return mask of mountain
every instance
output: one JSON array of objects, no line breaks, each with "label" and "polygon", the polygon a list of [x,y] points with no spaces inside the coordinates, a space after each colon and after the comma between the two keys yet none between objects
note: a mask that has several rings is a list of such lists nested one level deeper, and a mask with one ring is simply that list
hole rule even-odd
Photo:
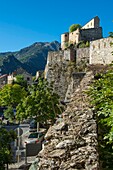
[{"label": "mountain", "polygon": [[0,53],[0,67],[2,71],[2,74],[6,74],[10,73],[18,68],[22,68],[33,75],[35,75],[37,70],[44,70],[46,64],[48,51],[58,51],[60,46],[60,43],[56,41],[50,43],[48,42],[37,42],[28,47],[24,48],[19,51],[13,52]]}]

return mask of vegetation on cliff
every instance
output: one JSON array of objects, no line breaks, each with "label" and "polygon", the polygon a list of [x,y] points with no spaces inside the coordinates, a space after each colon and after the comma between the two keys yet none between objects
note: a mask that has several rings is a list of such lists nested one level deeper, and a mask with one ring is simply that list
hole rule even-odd
[{"label": "vegetation on cliff", "polygon": [[73,24],[69,27],[69,31],[70,33],[78,29],[79,28],[81,28],[81,25],[79,24]]},{"label": "vegetation on cliff", "polygon": [[99,73],[95,75],[95,79],[88,92],[89,95],[91,99],[91,103],[96,114],[98,123],[98,136],[99,148],[100,160],[101,168],[104,169],[113,169],[113,165],[112,165],[111,161],[113,158],[113,65],[111,65],[108,70],[104,73]]}]

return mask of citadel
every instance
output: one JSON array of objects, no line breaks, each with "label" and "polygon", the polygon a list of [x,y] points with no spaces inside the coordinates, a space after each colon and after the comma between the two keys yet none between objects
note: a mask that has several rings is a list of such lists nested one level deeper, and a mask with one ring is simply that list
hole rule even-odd
[{"label": "citadel", "polygon": [[[68,32],[61,35],[61,50],[60,50],[56,52],[49,52],[48,55],[47,63],[45,73],[46,71],[46,79],[47,77],[48,64],[55,62],[60,62],[65,60],[70,61],[76,61],[76,64],[78,64],[82,62],[89,64],[109,64],[113,61],[112,50],[113,50],[111,46],[112,39],[111,37],[103,38],[103,34],[102,27],[100,27],[100,20],[98,16],[97,16],[92,19],[85,25],[81,28],[78,28],[77,30],[70,33]],[[77,48],[77,44],[81,41],[85,41],[84,42],[88,41],[89,43],[89,47],[83,48]],[[70,46],[71,46],[70,48],[66,48],[66,43],[71,44]],[[75,44],[76,44],[76,48],[73,47],[74,45]],[[72,46],[73,48],[71,48]]]},{"label": "citadel", "polygon": [[[65,33],[61,35],[61,50],[54,52],[49,52],[48,55],[47,62],[45,70],[45,76],[49,82],[53,83],[54,90],[60,95],[60,99],[64,102],[65,106],[65,110],[62,114],[62,120],[51,126],[46,134],[46,139],[48,142],[44,147],[44,148],[38,155],[39,160],[37,170],[44,170],[48,169],[53,170],[105,170],[109,169],[108,165],[110,164],[108,161],[109,153],[105,152],[101,153],[99,149],[99,145],[98,141],[100,138],[100,133],[97,122],[97,117],[95,114],[94,110],[89,102],[88,97],[86,93],[84,93],[89,87],[94,79],[95,70],[99,72],[105,67],[113,61],[113,57],[112,53],[113,49],[111,43],[113,40],[111,37],[103,38],[102,29],[100,26],[100,20],[98,16],[96,16],[83,27],[73,32],[69,33]],[[78,47],[80,41],[89,42],[89,46],[82,48]],[[66,44],[71,45],[67,47]],[[89,65],[89,70],[87,69]],[[82,67],[84,64],[84,68]],[[111,158],[109,161],[111,162]]]}]

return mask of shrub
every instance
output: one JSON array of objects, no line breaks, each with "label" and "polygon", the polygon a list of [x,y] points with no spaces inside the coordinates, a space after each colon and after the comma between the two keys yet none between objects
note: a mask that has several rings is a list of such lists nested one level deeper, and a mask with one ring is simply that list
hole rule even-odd
[{"label": "shrub", "polygon": [[81,28],[81,25],[79,24],[73,24],[69,27],[69,31],[70,33],[78,29],[79,28]]}]

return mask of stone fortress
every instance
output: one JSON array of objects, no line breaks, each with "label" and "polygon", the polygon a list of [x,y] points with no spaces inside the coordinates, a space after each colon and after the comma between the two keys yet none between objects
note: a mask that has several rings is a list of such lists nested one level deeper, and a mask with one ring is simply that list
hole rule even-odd
[{"label": "stone fortress", "polygon": [[[84,93],[89,87],[94,78],[93,66],[98,71],[98,67],[103,69],[105,64],[109,64],[113,61],[113,57],[111,53],[113,49],[110,44],[113,40],[111,37],[103,38],[102,33],[102,29],[99,25],[99,18],[95,17],[83,27],[77,30],[72,33],[68,33],[61,35],[61,47],[63,48],[58,51],[54,52],[49,52],[48,55],[47,64],[45,70],[45,77],[47,78],[48,82],[52,82],[54,90],[58,93],[62,102],[65,106],[65,111],[61,114],[62,117],[58,123],[58,121],[52,126],[51,126],[46,134],[45,138],[48,142],[44,146],[42,150],[38,155],[38,165],[37,170],[99,170],[105,168],[105,163],[100,158],[101,156],[106,157],[106,155],[100,155],[98,147],[98,138],[99,134],[96,117],[94,113],[88,100],[88,97],[86,93]],[[74,43],[78,44],[80,40],[90,41],[89,47],[85,48],[79,48]],[[74,45],[69,47],[65,49],[65,43],[69,42]],[[85,69],[80,69],[81,65],[85,63]],[[87,70],[87,65],[93,69]]]},{"label": "stone fortress", "polygon": [[[67,89],[73,89],[72,86],[76,86],[77,82],[75,82],[75,79],[76,75],[78,78],[78,74],[74,75],[72,74],[78,71],[76,69],[75,67],[80,67],[84,65],[84,69],[88,65],[93,65],[100,64],[104,65],[109,64],[113,61],[113,57],[112,53],[113,49],[111,45],[110,44],[113,40],[111,37],[103,38],[102,32],[102,28],[100,26],[100,19],[96,16],[80,29],[78,29],[75,31],[71,33],[66,33],[61,35],[61,49],[58,51],[52,51],[48,53],[47,62],[45,69],[45,78],[49,81],[47,82],[52,82],[54,83],[55,91],[60,95],[62,99],[67,98],[66,95],[67,91],[71,91]],[[77,45],[81,40],[88,41],[89,43],[89,47],[82,48],[78,48]],[[69,41],[70,44],[71,42],[71,47],[65,48],[65,43]],[[72,70],[72,66],[68,66],[72,63],[75,63],[75,66],[74,65]],[[69,82],[72,82],[72,84],[69,85]],[[73,82],[74,82],[76,83],[74,85]],[[86,70],[81,70],[84,71]]]},{"label": "stone fortress", "polygon": [[[110,43],[113,41],[113,40],[111,37],[103,38],[102,29],[102,27],[100,27],[100,20],[98,16],[97,16],[92,19],[85,25],[82,28],[70,33],[65,33],[61,35],[61,50],[60,50],[56,52],[49,52],[48,55],[46,69],[45,68],[46,75],[47,77],[48,64],[55,62],[63,62],[64,60],[71,61],[75,60],[78,65],[80,61],[85,62],[89,64],[109,64],[113,61],[113,57],[112,53],[113,49]],[[67,43],[73,44],[77,44],[81,41],[89,41],[90,44],[89,47],[85,48],[66,48],[65,45]]]},{"label": "stone fortress", "polygon": [[65,44],[69,42],[69,44],[79,43],[79,41],[91,41],[99,39],[103,37],[102,34],[102,27],[100,27],[100,18],[99,20],[98,16],[96,16],[80,29],[78,27],[78,29],[74,31],[69,33],[65,33],[61,35],[61,48],[64,49],[65,49]]}]

